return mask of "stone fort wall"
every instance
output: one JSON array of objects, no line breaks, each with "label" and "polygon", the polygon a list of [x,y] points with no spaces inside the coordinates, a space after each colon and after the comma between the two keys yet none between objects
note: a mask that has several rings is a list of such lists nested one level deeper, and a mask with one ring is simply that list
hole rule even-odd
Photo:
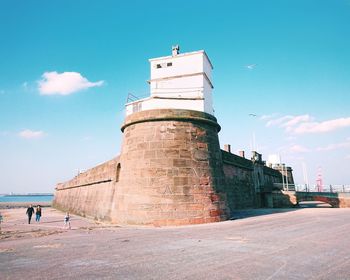
[{"label": "stone fort wall", "polygon": [[53,204],[55,208],[77,214],[81,216],[103,221],[112,221],[111,209],[113,209],[114,199],[114,194],[116,187],[116,182],[117,166],[119,161],[119,157],[113,159],[77,175],[70,181],[63,183],[57,184]]},{"label": "stone fort wall", "polygon": [[225,186],[225,191],[227,198],[228,205],[232,213],[235,209],[254,208],[272,206],[268,200],[273,189],[273,183],[280,183],[282,180],[281,173],[274,169],[268,167],[264,165],[264,162],[255,162],[238,155],[227,152],[222,150],[223,165],[226,183]]},{"label": "stone fort wall", "polygon": [[272,188],[272,182],[281,182],[281,175],[278,171],[264,166],[262,162],[255,162],[233,154],[220,150],[218,135],[220,127],[212,115],[197,111],[164,109],[138,112],[127,117],[122,127],[124,137],[120,156],[78,175],[68,182],[57,185],[53,204],[57,208],[83,216],[91,217],[98,220],[122,224],[169,225],[179,225],[214,222],[228,219],[234,209],[262,207],[263,193]]}]

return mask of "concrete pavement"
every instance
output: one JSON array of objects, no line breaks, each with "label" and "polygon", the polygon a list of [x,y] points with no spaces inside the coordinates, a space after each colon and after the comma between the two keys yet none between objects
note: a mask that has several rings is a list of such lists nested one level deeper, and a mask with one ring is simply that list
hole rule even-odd
[{"label": "concrete pavement", "polygon": [[320,208],[280,209],[275,210],[269,209],[249,210],[237,212],[239,219],[218,223],[178,227],[158,228],[134,227],[121,227],[98,224],[76,216],[72,218],[72,230],[62,230],[64,213],[50,208],[46,210],[41,225],[27,225],[23,209],[11,209],[2,211],[5,217],[0,242],[0,263],[1,279],[180,279],[346,279],[350,279],[350,240],[348,236],[350,229],[350,209]]}]

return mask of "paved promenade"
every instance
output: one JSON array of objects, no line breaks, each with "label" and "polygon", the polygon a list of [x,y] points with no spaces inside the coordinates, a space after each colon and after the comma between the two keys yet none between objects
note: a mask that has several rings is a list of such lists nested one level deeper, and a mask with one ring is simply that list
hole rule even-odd
[{"label": "paved promenade", "polygon": [[0,239],[0,279],[192,279],[346,279],[350,279],[350,209],[315,208],[273,210],[263,209],[237,212],[235,220],[218,223],[192,226],[161,228],[129,227],[121,227],[98,224],[79,217],[72,216],[72,230],[62,230],[64,213],[45,207],[41,224],[26,224],[25,208],[1,210],[4,217]]}]

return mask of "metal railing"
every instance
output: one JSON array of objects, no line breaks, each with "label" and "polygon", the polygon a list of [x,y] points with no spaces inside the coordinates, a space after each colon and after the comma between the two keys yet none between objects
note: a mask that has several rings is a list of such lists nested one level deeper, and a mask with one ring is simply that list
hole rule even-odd
[{"label": "metal railing", "polygon": [[274,183],[273,186],[274,190],[275,189],[286,191],[295,191],[296,189],[296,185],[294,184],[278,183]]},{"label": "metal railing", "polygon": [[287,191],[292,191],[313,192],[322,192],[343,193],[350,193],[350,185],[342,184],[344,185],[338,185],[334,184],[318,186],[318,185],[295,184],[288,184],[288,185],[280,183],[274,183],[273,186],[276,189]]}]

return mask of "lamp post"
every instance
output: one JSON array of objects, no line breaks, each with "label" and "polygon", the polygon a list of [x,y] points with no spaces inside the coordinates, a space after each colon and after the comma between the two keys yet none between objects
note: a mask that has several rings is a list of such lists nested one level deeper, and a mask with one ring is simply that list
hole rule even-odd
[{"label": "lamp post", "polygon": [[[256,142],[255,130],[253,128],[252,137],[252,149],[253,151],[257,151]],[[253,113],[250,113],[249,116],[255,118],[259,116]]]}]

